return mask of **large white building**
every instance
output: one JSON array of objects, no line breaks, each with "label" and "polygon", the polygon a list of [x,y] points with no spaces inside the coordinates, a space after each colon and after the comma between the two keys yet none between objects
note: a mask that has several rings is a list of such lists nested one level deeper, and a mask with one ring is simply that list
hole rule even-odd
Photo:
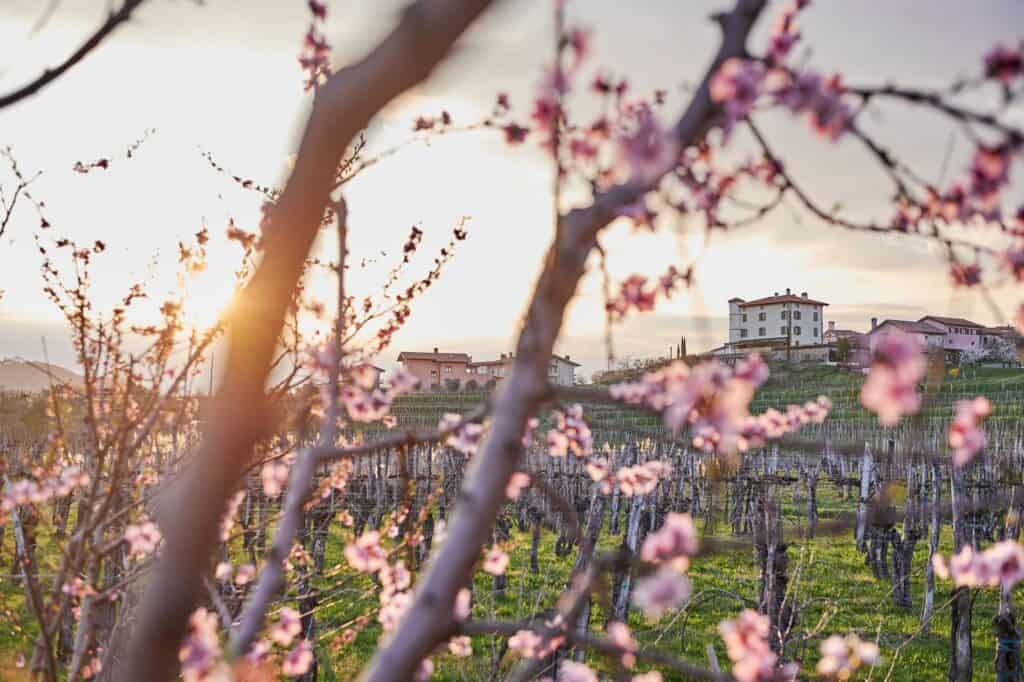
[{"label": "large white building", "polygon": [[788,288],[784,294],[775,293],[771,296],[748,301],[736,297],[729,300],[729,345],[733,347],[755,345],[759,342],[782,342],[791,347],[818,345],[823,344],[824,310],[827,303],[808,298],[807,291],[796,296]]}]

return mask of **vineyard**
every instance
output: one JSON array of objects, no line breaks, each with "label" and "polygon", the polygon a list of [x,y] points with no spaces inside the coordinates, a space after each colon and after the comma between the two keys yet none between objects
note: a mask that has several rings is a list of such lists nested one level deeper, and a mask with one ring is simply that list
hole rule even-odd
[{"label": "vineyard", "polygon": [[[979,588],[966,602],[932,571],[931,555],[952,553],[955,532],[977,548],[1020,533],[1017,519],[1024,501],[1021,491],[1024,385],[1018,372],[987,370],[944,380],[919,418],[885,430],[858,407],[859,376],[816,370],[780,373],[755,396],[754,411],[805,401],[827,392],[835,403],[829,420],[800,432],[800,437],[744,454],[731,470],[667,432],[656,416],[612,403],[598,386],[568,390],[564,400],[581,400],[598,449],[613,470],[659,460],[673,467],[651,490],[603,492],[577,457],[553,457],[536,444],[525,455],[531,484],[507,504],[491,537],[511,558],[501,576],[478,571],[472,586],[473,622],[526,621],[546,615],[577,571],[596,556],[632,556],[670,512],[689,512],[697,522],[702,546],[689,571],[693,593],[683,606],[652,622],[632,606],[638,575],[628,562],[616,564],[607,583],[585,600],[576,626],[583,637],[613,619],[631,625],[641,651],[668,650],[683,660],[713,670],[725,660],[716,625],[739,609],[750,608],[770,616],[776,650],[813,676],[823,632],[849,631],[878,644],[884,657],[870,677],[895,680],[939,679],[946,673],[952,638],[968,637],[978,678],[992,679],[997,640],[992,621],[1016,596]],[[295,608],[316,644],[314,673],[321,679],[350,679],[365,664],[382,635],[379,579],[351,569],[343,548],[371,529],[405,539],[391,550],[413,573],[423,567],[444,531],[445,519],[459,496],[469,458],[451,447],[420,445],[357,459],[344,490],[333,490],[309,509],[292,558],[299,581],[270,609]],[[50,515],[23,515],[20,526],[2,536],[4,625],[0,626],[5,661],[21,660],[36,635],[14,557],[17,543],[25,543],[41,577],[57,571],[56,540],[78,512],[60,504]],[[583,657],[582,649],[561,650],[524,668],[499,632],[473,631],[471,659],[435,655],[436,679],[478,679],[543,673],[560,657]],[[272,540],[283,500],[268,494],[254,472],[238,505],[238,526],[221,550],[224,563],[259,565]],[[961,472],[953,472],[944,453],[945,430],[954,400],[981,394],[994,400],[987,452]],[[434,427],[446,412],[470,412],[489,396],[464,393],[411,393],[393,405],[399,429]],[[250,589],[245,580],[221,578],[211,594],[226,618],[238,612]],[[145,576],[145,566],[124,555],[124,575]],[[667,679],[688,679],[687,671],[660,668]],[[614,673],[607,663],[590,655],[592,668]]]}]

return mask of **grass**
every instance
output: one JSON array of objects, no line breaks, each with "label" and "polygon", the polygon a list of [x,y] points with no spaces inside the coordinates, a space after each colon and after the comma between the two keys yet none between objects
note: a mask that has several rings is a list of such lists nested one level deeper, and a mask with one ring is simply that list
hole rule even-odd
[{"label": "grass", "polygon": [[[890,581],[876,579],[856,548],[851,532],[805,541],[799,539],[801,519],[788,490],[783,490],[785,535],[790,544],[790,598],[801,606],[798,630],[812,632],[805,643],[788,651],[803,662],[801,678],[813,677],[820,639],[831,634],[853,632],[879,643],[885,660],[870,674],[870,679],[906,682],[944,678],[948,667],[950,619],[947,603],[951,593],[950,583],[937,580],[934,617],[930,633],[920,632],[919,619],[924,596],[924,572],[928,550],[926,538],[917,542],[912,567],[912,609],[904,610],[892,605]],[[716,627],[722,620],[734,617],[742,607],[756,604],[759,577],[752,551],[738,551],[696,560],[690,570],[694,592],[689,606],[668,614],[658,623],[647,622],[639,612],[631,611],[629,623],[642,647],[652,647],[700,665],[707,665],[706,644],[713,644],[723,668],[729,665]],[[473,618],[514,620],[529,617],[551,607],[565,586],[576,552],[560,559],[554,552],[555,533],[544,531],[540,548],[540,573],[529,572],[530,533],[513,530],[506,548],[512,557],[504,596],[492,595],[492,577],[479,571],[474,580]],[[998,593],[994,590],[977,590],[973,613],[974,669],[978,680],[994,678],[995,640],[989,623],[998,610]],[[491,680],[491,661],[501,645],[496,637],[476,637],[473,641],[474,657],[460,660],[445,653],[434,656],[436,680]],[[350,679],[367,662],[381,631],[370,627],[351,645],[330,656],[329,664],[338,679]],[[854,500],[842,501],[835,490],[823,484],[820,491],[819,512],[822,521],[851,510]],[[376,593],[366,580],[363,600],[327,609],[322,615],[326,620],[351,618],[376,599]],[[606,524],[598,546],[609,549],[618,545],[622,537],[609,535]],[[948,556],[952,550],[951,529],[944,527],[939,551]],[[590,628],[600,631],[605,618],[596,602]],[[508,673],[518,661],[510,653],[498,665],[499,672]],[[606,661],[588,654],[588,662],[597,669],[610,670]],[[726,524],[717,524],[724,538],[729,533]],[[684,679],[664,671],[666,681]],[[1016,601],[1024,598],[1023,590],[1017,590]],[[869,679],[866,672],[857,679]]]}]

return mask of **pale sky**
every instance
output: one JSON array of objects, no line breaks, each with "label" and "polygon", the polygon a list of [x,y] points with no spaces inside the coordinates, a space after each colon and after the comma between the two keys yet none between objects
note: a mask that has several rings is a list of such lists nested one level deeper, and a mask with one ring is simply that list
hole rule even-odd
[{"label": "pale sky", "polygon": [[[47,236],[107,241],[112,255],[99,260],[94,285],[100,303],[111,304],[137,276],[150,276],[155,297],[175,287],[176,244],[206,224],[213,235],[209,270],[192,286],[197,321],[212,321],[229,298],[239,250],[221,239],[229,218],[255,231],[260,199],[213,172],[200,153],[209,150],[226,168],[268,184],[280,181],[307,106],[295,57],[309,17],[303,1],[151,0],[100,49],[42,93],[0,112],[0,145],[10,145],[25,171],[45,171],[33,187],[54,226]],[[509,149],[496,133],[463,133],[412,145],[350,183],[348,190],[353,257],[398,251],[411,225],[420,224],[427,234],[413,273],[424,273],[459,217],[468,214],[470,235],[435,286],[417,302],[411,320],[379,362],[390,367],[399,351],[440,347],[484,358],[513,348],[516,327],[551,234],[550,169],[533,144]],[[781,208],[755,226],[733,234],[717,233],[705,251],[698,224],[682,223],[656,236],[634,234],[626,224],[615,224],[604,238],[615,279],[688,263],[701,250],[695,289],[614,331],[619,355],[659,355],[685,335],[691,352],[719,345],[726,337],[726,301],[733,296],[753,298],[790,288],[831,304],[825,315],[842,327],[866,328],[870,317],[916,318],[926,313],[960,315],[985,323],[998,322],[978,296],[952,290],[940,253],[908,239],[855,236],[825,227],[794,208]],[[936,88],[979,70],[982,55],[995,43],[1017,44],[1024,24],[1024,6],[1014,0],[984,2],[876,3],[817,0],[800,20],[813,67],[841,73],[853,84],[903,83]],[[520,121],[527,118],[532,93],[550,53],[550,0],[504,0],[462,40],[454,55],[425,86],[403,96],[374,121],[369,134],[371,149],[383,149],[409,138],[415,116],[449,110],[459,124],[486,116],[498,91],[509,92]],[[628,77],[637,95],[663,87],[671,93],[666,111],[676,115],[685,103],[685,85],[700,77],[716,44],[717,29],[705,19],[724,2],[571,0],[570,16],[595,31],[593,65]],[[891,187],[864,151],[852,141],[833,146],[816,138],[803,122],[772,116],[764,125],[790,169],[826,206],[839,202],[857,217],[887,218]],[[0,356],[41,357],[41,336],[46,336],[51,360],[68,366],[74,362],[54,308],[41,293],[34,212],[18,213],[0,245]],[[42,33],[29,35],[41,4],[33,0],[7,0],[0,21],[0,91],[10,90],[71,51],[95,27],[107,4],[102,0],[64,0]],[[877,107],[865,124],[924,176],[937,180],[953,128],[937,117],[904,107]],[[338,66],[364,53],[395,21],[401,2],[332,0],[328,32]],[[604,367],[602,300],[596,271],[582,283],[557,350],[583,362],[585,375]],[[946,179],[961,173],[971,149],[956,135]],[[80,176],[71,166],[106,156],[114,159],[110,169]],[[353,276],[353,286],[364,290],[393,262],[385,257],[377,269]],[[151,128],[156,130],[131,160],[124,159],[124,148]],[[763,44],[777,0],[753,38],[755,49]],[[995,292],[1005,312],[1021,297]],[[311,285],[326,296],[331,284],[326,280]],[[736,153],[753,148],[738,136]],[[1021,182],[1008,194],[1019,204]]]}]

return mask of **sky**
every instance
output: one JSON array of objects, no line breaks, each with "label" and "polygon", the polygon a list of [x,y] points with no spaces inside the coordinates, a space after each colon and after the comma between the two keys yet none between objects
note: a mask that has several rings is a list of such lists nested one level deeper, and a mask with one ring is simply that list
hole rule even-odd
[{"label": "sky", "polygon": [[[99,308],[111,306],[137,278],[149,282],[154,301],[176,288],[177,243],[207,225],[212,235],[208,270],[188,284],[194,323],[209,324],[230,299],[240,249],[221,238],[229,220],[255,231],[261,200],[210,169],[203,151],[234,172],[268,184],[280,184],[309,104],[295,57],[309,20],[304,1],[152,0],[81,64],[38,95],[0,112],[0,145],[8,145],[25,171],[43,171],[32,187],[53,226],[42,238],[104,239],[110,250],[97,264],[93,285]],[[469,234],[437,284],[416,302],[411,319],[378,363],[391,368],[399,351],[441,348],[485,359],[514,348],[516,331],[551,235],[551,169],[535,144],[508,148],[497,133],[461,133],[409,144],[354,180],[347,188],[353,259],[379,256],[372,266],[352,274],[352,290],[368,293],[390,266],[413,224],[425,230],[424,244],[409,273],[425,273],[460,217],[469,216]],[[650,274],[697,259],[696,285],[649,315],[631,318],[613,330],[617,356],[657,357],[684,337],[691,352],[718,346],[727,336],[727,299],[755,298],[788,288],[829,303],[825,318],[844,328],[867,329],[870,317],[916,318],[927,313],[965,316],[983,323],[1002,322],[976,294],[952,289],[941,252],[906,238],[855,235],[827,227],[790,204],[743,231],[706,236],[697,221],[680,220],[654,235],[635,233],[623,220],[613,224],[602,239],[614,280],[636,272]],[[800,18],[809,65],[857,84],[900,83],[935,89],[979,70],[981,56],[995,43],[1017,44],[1024,24],[1024,6],[1014,0],[985,2],[878,3],[819,0]],[[390,104],[367,130],[370,153],[412,140],[415,117],[449,111],[459,125],[484,118],[499,91],[508,93],[522,121],[551,52],[550,0],[505,0],[475,25],[429,81]],[[685,105],[688,86],[700,78],[717,44],[717,29],[707,18],[726,2],[569,0],[570,23],[593,30],[593,65],[627,78],[638,96],[662,87],[669,92],[665,112],[676,115]],[[0,355],[42,359],[43,337],[51,361],[71,367],[74,358],[57,310],[42,294],[34,212],[23,206],[0,243]],[[852,142],[826,143],[799,121],[769,115],[762,124],[791,171],[825,205],[841,204],[854,217],[886,219],[892,187],[863,150]],[[41,31],[32,32],[42,5],[34,0],[7,0],[0,21],[0,92],[10,90],[68,53],[102,20],[106,0],[63,0]],[[972,148],[948,122],[914,108],[877,106],[867,113],[864,126],[927,178],[947,181],[965,167]],[[395,23],[401,2],[332,0],[327,30],[336,65],[361,57]],[[582,363],[585,376],[606,366],[600,274],[592,266],[572,305],[557,350]],[[71,167],[102,157],[112,158],[110,169],[79,175]],[[312,291],[327,298],[332,284],[322,275],[309,283]],[[995,299],[1007,314],[1016,300],[1010,291],[995,291]],[[771,16],[757,27],[751,45],[764,46]],[[732,145],[738,156],[753,149],[739,134]],[[130,161],[124,149],[152,129]],[[327,236],[317,248],[332,252]],[[1020,202],[1020,182],[1010,192]],[[1019,126],[1024,113],[1010,112]]]}]

